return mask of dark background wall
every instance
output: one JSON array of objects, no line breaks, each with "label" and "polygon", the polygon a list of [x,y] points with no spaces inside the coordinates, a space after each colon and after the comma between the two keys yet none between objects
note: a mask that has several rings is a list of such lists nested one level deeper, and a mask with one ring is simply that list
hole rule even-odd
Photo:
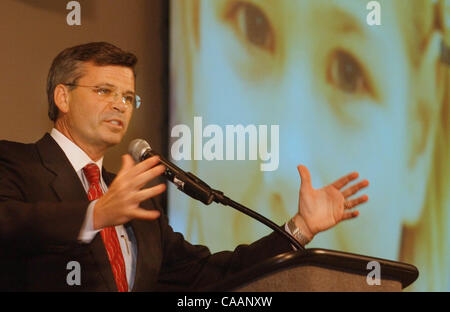
[{"label": "dark background wall", "polygon": [[41,138],[44,133],[53,127],[47,116],[46,77],[53,58],[64,48],[92,41],[107,41],[133,52],[138,56],[137,75],[137,92],[143,99],[143,106],[135,112],[127,134],[121,144],[109,151],[105,158],[105,168],[116,173],[120,167],[120,156],[127,151],[128,142],[135,138],[147,138],[155,149],[165,152],[167,141],[167,72],[168,56],[167,52],[168,0],[116,0],[112,1],[98,0],[80,0],[81,10],[81,25],[69,26],[65,20],[70,11],[65,8],[69,1],[61,0],[1,0],[0,5],[0,35],[1,41],[0,58],[1,62],[0,79],[0,140],[11,140],[23,142],[33,142]]}]

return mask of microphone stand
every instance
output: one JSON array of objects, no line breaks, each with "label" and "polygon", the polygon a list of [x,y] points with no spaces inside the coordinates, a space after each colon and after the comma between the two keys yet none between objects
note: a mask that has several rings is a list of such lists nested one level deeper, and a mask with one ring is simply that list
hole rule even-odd
[{"label": "microphone stand", "polygon": [[218,203],[222,204],[226,206],[229,206],[243,213],[264,224],[288,240],[291,244],[297,248],[297,250],[305,251],[305,248],[292,236],[273,222],[260,214],[225,196],[221,191],[213,190],[214,197],[214,201]]},{"label": "microphone stand", "polygon": [[213,201],[221,204],[225,206],[229,206],[253,218],[262,223],[273,230],[278,234],[282,236],[290,242],[298,250],[305,251],[305,248],[292,236],[273,222],[260,214],[225,196],[223,192],[213,189],[207,184],[196,176],[190,172],[186,172],[186,175],[199,185],[203,186],[204,188],[208,190],[207,195],[203,198],[195,198],[201,201],[205,204],[208,205]]},{"label": "microphone stand", "polygon": [[292,236],[273,222],[265,217],[225,196],[223,192],[213,189],[206,183],[190,172],[185,172],[181,169],[169,161],[165,160],[160,154],[150,149],[148,143],[144,141],[148,145],[148,149],[144,149],[144,153],[139,153],[139,156],[134,156],[134,144],[131,144],[131,150],[130,154],[134,157],[136,161],[141,161],[152,156],[159,156],[162,164],[166,166],[166,170],[164,176],[171,182],[175,184],[177,188],[189,196],[202,202],[206,205],[210,205],[213,201],[231,207],[253,218],[267,226],[289,241],[298,250],[305,251],[305,248]]}]

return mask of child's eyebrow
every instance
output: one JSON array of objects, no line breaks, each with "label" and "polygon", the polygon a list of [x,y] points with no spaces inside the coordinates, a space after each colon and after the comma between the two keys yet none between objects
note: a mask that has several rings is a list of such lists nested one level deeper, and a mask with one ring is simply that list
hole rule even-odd
[{"label": "child's eyebrow", "polygon": [[337,32],[345,34],[355,34],[359,36],[366,36],[367,34],[365,25],[363,20],[360,19],[356,14],[351,12],[350,8],[341,7],[337,5],[334,5],[324,10],[317,11],[323,16],[326,15],[330,15],[334,18],[328,20],[334,25],[330,28]]}]

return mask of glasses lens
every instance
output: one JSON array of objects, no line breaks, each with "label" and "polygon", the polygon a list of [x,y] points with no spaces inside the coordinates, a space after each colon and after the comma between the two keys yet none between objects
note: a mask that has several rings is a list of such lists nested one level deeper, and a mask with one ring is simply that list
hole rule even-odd
[{"label": "glasses lens", "polygon": [[135,104],[137,110],[141,105],[141,99],[139,95],[135,95]]}]

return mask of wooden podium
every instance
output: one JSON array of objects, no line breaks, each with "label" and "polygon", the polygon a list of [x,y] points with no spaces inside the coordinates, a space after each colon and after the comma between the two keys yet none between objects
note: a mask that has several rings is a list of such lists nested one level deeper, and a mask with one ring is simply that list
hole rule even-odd
[{"label": "wooden podium", "polygon": [[[401,291],[416,280],[418,276],[418,271],[416,267],[409,264],[337,251],[322,249],[307,249],[303,251],[295,251],[282,254],[264,261],[251,268],[240,272],[218,284],[205,290],[210,291],[262,292],[314,292],[318,291],[325,292],[347,292],[351,291],[370,292],[386,292]],[[379,264],[379,285],[373,285],[373,273],[368,279],[368,274],[375,268],[367,265],[374,260]]]}]

